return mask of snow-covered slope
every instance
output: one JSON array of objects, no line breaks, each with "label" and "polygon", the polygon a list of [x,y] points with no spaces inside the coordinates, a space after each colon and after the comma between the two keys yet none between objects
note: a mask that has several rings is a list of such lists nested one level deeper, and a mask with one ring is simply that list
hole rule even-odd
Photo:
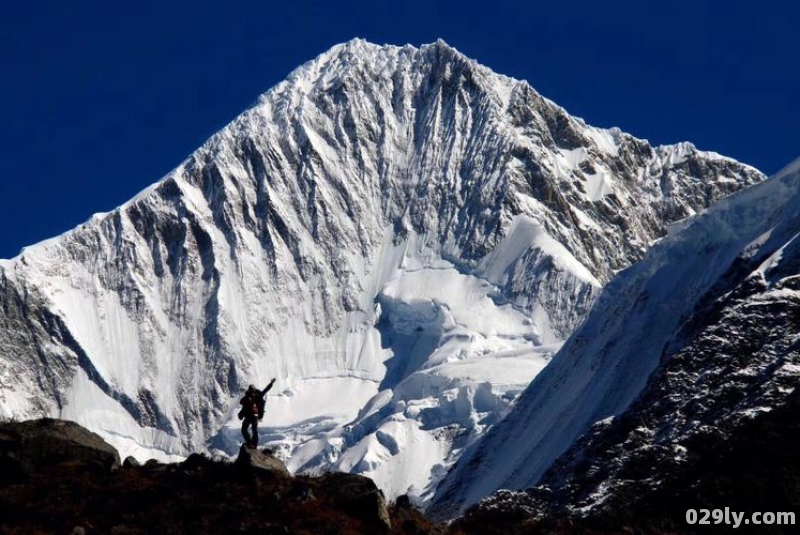
[{"label": "snow-covered slope", "polygon": [[611,499],[630,502],[676,477],[696,460],[709,455],[745,422],[784,404],[800,380],[800,286],[800,251],[797,240],[800,233],[800,159],[773,178],[716,204],[703,214],[686,222],[650,250],[644,260],[615,277],[606,287],[589,317],[523,394],[509,416],[463,456],[441,487],[434,508],[447,517],[501,488],[522,489],[538,484],[548,487],[552,503],[544,504],[537,493],[500,494],[482,507],[519,507],[528,502],[531,516],[553,505],[585,512]]},{"label": "snow-covered slope", "polygon": [[292,470],[346,469],[374,477],[390,496],[407,492],[424,501],[464,447],[505,414],[516,397],[587,313],[602,283],[640,257],[670,224],[763,177],[757,170],[685,143],[657,148],[620,131],[592,128],[535,92],[527,83],[497,75],[441,42],[419,48],[379,46],[356,40],[337,46],[296,70],[168,175],[128,203],[61,236],[26,249],[17,258],[0,263],[0,418],[23,418],[47,414],[75,420],[98,433],[127,455],[171,457],[207,447],[233,452],[239,440],[236,401],[245,386],[277,377],[261,437],[284,453]]}]

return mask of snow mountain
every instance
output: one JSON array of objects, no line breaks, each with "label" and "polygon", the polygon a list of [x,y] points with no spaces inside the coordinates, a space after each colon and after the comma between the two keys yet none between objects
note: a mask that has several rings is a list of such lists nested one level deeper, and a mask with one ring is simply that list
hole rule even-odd
[{"label": "snow mountain", "polygon": [[[707,501],[747,466],[723,470],[721,482],[711,486],[701,475],[711,476],[720,456],[759,451],[753,429],[776,425],[770,414],[797,414],[796,388],[800,379],[800,163],[799,159],[772,178],[717,203],[706,212],[673,228],[641,261],[618,275],[605,288],[589,317],[525,391],[507,418],[464,455],[440,487],[432,509],[450,517],[498,489],[529,489],[517,492],[503,491],[482,502],[475,511],[512,511],[532,519],[556,511],[558,517],[610,517],[643,504],[649,507],[703,488],[702,494],[692,494],[695,506],[712,507]],[[764,495],[781,484],[765,470],[745,481],[720,506],[745,498],[750,508],[761,493],[749,488],[765,480]],[[769,437],[774,446],[781,443],[780,433]],[[765,459],[748,461],[754,466]]]},{"label": "snow mountain", "polygon": [[357,39],[337,46],[294,71],[160,181],[112,212],[96,215],[76,229],[23,250],[18,257],[0,263],[0,418],[56,417],[74,420],[102,436],[124,455],[170,459],[206,449],[234,454],[239,447],[238,398],[247,385],[278,377],[261,428],[261,442],[276,448],[293,471],[343,470],[371,476],[392,497],[405,493],[424,502],[462,451],[509,411],[512,403],[587,314],[604,282],[642,257],[651,243],[666,234],[668,226],[765,177],[753,168],[686,143],[656,147],[619,130],[590,127],[520,81],[493,73],[441,41],[418,48],[375,45]]}]

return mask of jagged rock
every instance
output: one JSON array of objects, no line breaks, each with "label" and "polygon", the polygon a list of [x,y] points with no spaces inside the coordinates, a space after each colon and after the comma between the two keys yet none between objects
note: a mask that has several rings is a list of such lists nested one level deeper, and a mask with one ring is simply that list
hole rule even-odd
[{"label": "jagged rock", "polygon": [[403,509],[408,509],[412,508],[411,502],[409,496],[406,494],[397,497],[394,504],[396,508]]},{"label": "jagged rock", "polygon": [[243,445],[240,450],[238,457],[235,465],[243,468],[260,470],[280,477],[292,477],[285,464],[269,452],[269,450],[260,451],[256,448],[251,448],[247,446]]},{"label": "jagged rock", "polygon": [[336,505],[353,517],[366,522],[380,530],[390,530],[392,526],[387,504],[383,493],[370,478],[354,474],[340,473],[330,473],[321,478],[322,485],[332,490],[333,494],[331,499]]},{"label": "jagged rock", "polygon": [[0,464],[16,465],[18,470],[26,473],[38,471],[48,466],[59,464],[74,464],[100,467],[106,470],[112,470],[120,467],[120,459],[117,451],[96,434],[89,431],[74,422],[46,418],[38,420],[0,424]]},{"label": "jagged rock", "polygon": [[[237,465],[230,462],[216,462],[201,454],[192,454],[184,462],[163,464],[152,462],[153,469],[142,466],[111,472],[84,469],[81,465],[54,466],[51,470],[31,473],[27,480],[11,485],[0,485],[0,533],[103,533],[123,535],[146,533],[316,533],[421,534],[442,535],[444,526],[432,524],[414,510],[395,519],[393,510],[387,508],[382,494],[368,478],[346,474],[332,474],[322,478],[308,477],[290,478],[284,466],[268,452],[244,448]],[[2,428],[0,432],[0,440],[8,444],[10,435],[19,445],[19,437]],[[282,477],[265,476],[264,465]]]},{"label": "jagged rock", "polygon": [[420,518],[422,517],[421,513],[414,507],[408,495],[404,494],[397,497],[391,509],[392,511],[393,527],[405,533],[416,533],[418,528]]},{"label": "jagged rock", "polygon": [[215,461],[211,459],[206,455],[199,453],[193,453],[179,465],[184,471],[193,472],[205,469],[213,465]]}]

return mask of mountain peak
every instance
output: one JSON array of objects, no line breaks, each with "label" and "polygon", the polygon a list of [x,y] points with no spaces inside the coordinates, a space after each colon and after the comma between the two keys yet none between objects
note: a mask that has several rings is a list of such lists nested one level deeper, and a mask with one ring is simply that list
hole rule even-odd
[{"label": "mountain peak", "polygon": [[334,469],[372,475],[390,496],[406,493],[423,502],[465,446],[498,420],[590,309],[601,283],[639,258],[668,225],[763,177],[736,162],[714,160],[697,151],[689,162],[665,157],[644,142],[613,131],[589,127],[521,83],[491,72],[441,41],[419,47],[378,46],[356,38],[335,47],[297,69],[160,182],[117,209],[22,255],[7,265],[14,275],[0,281],[0,418],[54,414],[87,424],[129,455],[169,459],[203,447],[234,453],[241,441],[235,412],[242,386],[279,379],[261,435],[287,457],[292,471]]},{"label": "mountain peak", "polygon": [[440,53],[444,53],[453,56],[457,56],[463,58],[467,58],[454,47],[450,45],[442,38],[438,38],[437,40],[433,42],[428,44],[424,44],[420,46],[420,50],[435,50]]},{"label": "mountain peak", "polygon": [[418,46],[408,44],[401,46],[386,44],[379,44],[372,42],[360,37],[356,37],[334,46],[328,52],[321,54],[324,55],[331,51],[338,50],[359,51],[375,51],[385,49],[397,50],[398,49],[406,49],[420,51],[432,49],[464,57],[456,48],[450,45],[443,38],[438,38],[434,41],[430,43],[424,43]]},{"label": "mountain peak", "polygon": [[362,38],[357,37],[345,42],[335,45],[325,52],[302,66],[299,70],[316,70],[322,65],[337,62],[346,65],[368,63],[372,61],[379,61],[379,57],[395,59],[402,56],[437,62],[457,61],[477,65],[475,61],[467,57],[442,39],[438,39],[432,43],[416,46],[408,44],[403,46],[373,43]]}]

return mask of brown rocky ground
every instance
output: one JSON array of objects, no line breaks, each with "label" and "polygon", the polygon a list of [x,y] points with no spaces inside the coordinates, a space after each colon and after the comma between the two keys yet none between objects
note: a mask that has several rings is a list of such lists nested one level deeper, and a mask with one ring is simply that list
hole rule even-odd
[{"label": "brown rocky ground", "polygon": [[[688,526],[683,519],[686,508],[729,508],[733,510],[800,511],[800,458],[795,447],[800,439],[800,396],[797,401],[754,420],[728,441],[699,449],[711,453],[696,460],[691,470],[639,497],[619,496],[615,505],[602,515],[578,517],[556,508],[532,489],[528,491],[529,500],[474,507],[449,526],[429,521],[403,498],[389,505],[370,478],[337,472],[320,477],[291,476],[283,464],[268,452],[243,448],[235,462],[212,460],[198,453],[177,464],[120,462],[117,452],[97,436],[73,423],[51,419],[0,425],[0,535],[13,534],[256,534],[420,534],[443,535],[503,534],[548,535],[718,533],[730,532],[731,525]],[[794,533],[796,526],[741,526],[736,533]]]},{"label": "brown rocky ground", "polygon": [[256,533],[264,534],[440,534],[445,532],[444,526],[430,523],[404,499],[388,506],[370,478],[338,473],[318,477],[291,477],[282,464],[268,453],[243,449],[236,463],[217,461],[195,454],[182,463],[162,464],[151,461],[140,467],[127,461],[122,467],[116,452],[95,435],[72,423],[53,419],[0,425],[0,534],[184,534]]}]

